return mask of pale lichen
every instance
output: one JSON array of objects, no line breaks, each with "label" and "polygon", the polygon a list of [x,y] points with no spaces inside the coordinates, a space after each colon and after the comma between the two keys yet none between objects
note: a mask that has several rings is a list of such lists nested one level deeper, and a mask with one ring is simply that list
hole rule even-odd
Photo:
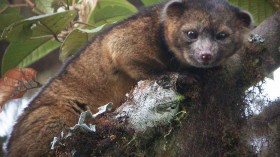
[{"label": "pale lichen", "polygon": [[134,91],[128,95],[128,99],[121,107],[116,110],[117,114],[117,118],[120,117],[126,117],[129,125],[132,128],[136,131],[144,131],[150,127],[154,127],[167,124],[172,120],[177,113],[179,108],[179,104],[182,98],[175,90],[174,88],[170,88],[166,89],[161,86],[155,81],[149,81],[140,81]]},{"label": "pale lichen", "polygon": [[[96,131],[96,126],[91,124],[87,125],[88,124],[84,123],[85,121],[85,119],[93,119],[97,117],[97,116],[109,111],[112,109],[112,103],[108,103],[108,104],[102,106],[98,108],[99,110],[98,112],[94,114],[90,111],[89,110],[81,113],[77,124],[75,124],[75,126],[69,128],[69,131],[67,135],[65,137],[63,130],[61,133],[61,137],[54,137],[52,142],[51,143],[51,150],[54,150],[57,143],[59,143],[61,140],[66,139],[71,136],[72,136],[73,133],[78,132],[84,132],[95,133]],[[75,152],[77,151],[75,150],[74,150]]]}]

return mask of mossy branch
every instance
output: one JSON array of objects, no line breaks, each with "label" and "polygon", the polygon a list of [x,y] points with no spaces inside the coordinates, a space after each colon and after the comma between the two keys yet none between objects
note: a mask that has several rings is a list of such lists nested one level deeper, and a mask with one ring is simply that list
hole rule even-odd
[{"label": "mossy branch", "polygon": [[[130,94],[127,101],[116,111],[97,118],[91,123],[96,124],[97,132],[92,135],[85,133],[75,135],[56,149],[56,155],[69,153],[73,147],[78,151],[79,155],[126,156],[232,156],[253,156],[257,155],[256,149],[252,147],[248,134],[243,132],[251,115],[245,112],[249,105],[244,102],[244,91],[263,79],[267,75],[280,66],[280,12],[278,12],[254,29],[248,36],[251,40],[245,39],[244,44],[244,51],[240,52],[234,56],[222,67],[210,69],[201,69],[193,72],[200,77],[194,84],[186,86],[182,89],[178,80],[178,75],[171,75],[169,80],[165,78],[163,85],[157,85],[158,81],[145,80],[140,83]],[[178,90],[183,91],[185,100],[179,106],[177,98],[181,100],[182,96],[176,94]],[[268,154],[280,153],[276,148],[274,152],[269,152]],[[79,142],[75,144],[72,143],[78,140]],[[166,103],[169,101],[173,103]]]}]

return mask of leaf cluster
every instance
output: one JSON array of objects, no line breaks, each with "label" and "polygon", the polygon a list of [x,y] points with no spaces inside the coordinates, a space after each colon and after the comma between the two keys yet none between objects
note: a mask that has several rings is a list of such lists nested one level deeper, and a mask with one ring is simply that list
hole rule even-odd
[{"label": "leaf cluster", "polygon": [[[5,51],[1,63],[1,73],[2,75],[9,70],[15,67],[23,68],[28,66],[42,58],[56,49],[60,49],[60,59],[63,61],[76,52],[98,32],[106,26],[126,18],[134,14],[138,11],[136,7],[126,0],[31,0],[25,0],[23,4],[11,4],[6,0],[1,0],[0,9],[0,40],[9,41],[9,46]],[[21,8],[26,7],[30,8],[35,16],[29,17],[21,14]],[[143,4],[150,5],[163,0],[143,0]]]}]

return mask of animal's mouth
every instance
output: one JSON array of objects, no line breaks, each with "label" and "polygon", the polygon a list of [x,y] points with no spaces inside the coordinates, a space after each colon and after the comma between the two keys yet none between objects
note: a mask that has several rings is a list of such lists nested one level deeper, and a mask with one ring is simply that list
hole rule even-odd
[{"label": "animal's mouth", "polygon": [[185,59],[188,65],[198,68],[211,68],[215,66],[217,66],[217,57],[216,59],[213,55],[213,58],[208,59],[204,59],[200,56],[202,55],[197,55],[193,54],[195,55],[189,55],[185,56]]},{"label": "animal's mouth", "polygon": [[211,68],[215,66],[215,65],[208,63],[207,64],[205,63],[201,65],[204,65],[201,67],[206,68]]},{"label": "animal's mouth", "polygon": [[213,62],[208,61],[194,60],[192,64],[192,66],[199,68],[210,68],[215,66],[215,64],[213,64]]},{"label": "animal's mouth", "polygon": [[212,58],[212,60],[203,60],[199,58],[197,59],[195,59],[195,61],[198,67],[203,68],[210,68],[214,66],[215,66],[215,62]]},{"label": "animal's mouth", "polygon": [[209,66],[211,63],[212,62],[208,61],[203,60],[202,59],[201,64],[205,66]]}]

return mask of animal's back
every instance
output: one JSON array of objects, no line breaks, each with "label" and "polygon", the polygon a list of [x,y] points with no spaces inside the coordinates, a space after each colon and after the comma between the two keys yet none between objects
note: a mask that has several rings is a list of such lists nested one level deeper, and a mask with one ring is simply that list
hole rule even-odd
[{"label": "animal's back", "polygon": [[[125,53],[142,50],[143,54],[146,53],[149,55],[150,51],[144,51],[145,44],[152,44],[153,41],[149,41],[155,33],[154,32],[147,36],[139,36],[145,27],[145,34],[152,29],[157,29],[151,26],[153,18],[157,18],[157,16],[153,17],[149,14],[155,14],[156,8],[153,13],[146,14],[148,15],[132,17],[128,20],[120,23],[98,35],[79,53],[67,62],[59,74],[48,82],[32,101],[19,118],[14,128],[8,143],[8,156],[14,157],[21,156],[46,156],[49,151],[53,137],[58,136],[62,131],[67,132],[69,127],[77,123],[80,113],[89,109],[93,112],[96,112],[98,107],[103,105],[109,102],[113,102],[114,109],[124,100],[126,94],[133,86],[136,82],[138,78],[132,78],[127,74],[121,71],[116,65],[121,66],[123,62],[115,63],[114,53],[123,53],[123,55],[131,55]],[[133,49],[127,51],[130,45],[134,45]],[[128,38],[130,40],[124,40]],[[142,41],[148,41],[145,43]],[[119,58],[118,60],[123,60]]]}]

